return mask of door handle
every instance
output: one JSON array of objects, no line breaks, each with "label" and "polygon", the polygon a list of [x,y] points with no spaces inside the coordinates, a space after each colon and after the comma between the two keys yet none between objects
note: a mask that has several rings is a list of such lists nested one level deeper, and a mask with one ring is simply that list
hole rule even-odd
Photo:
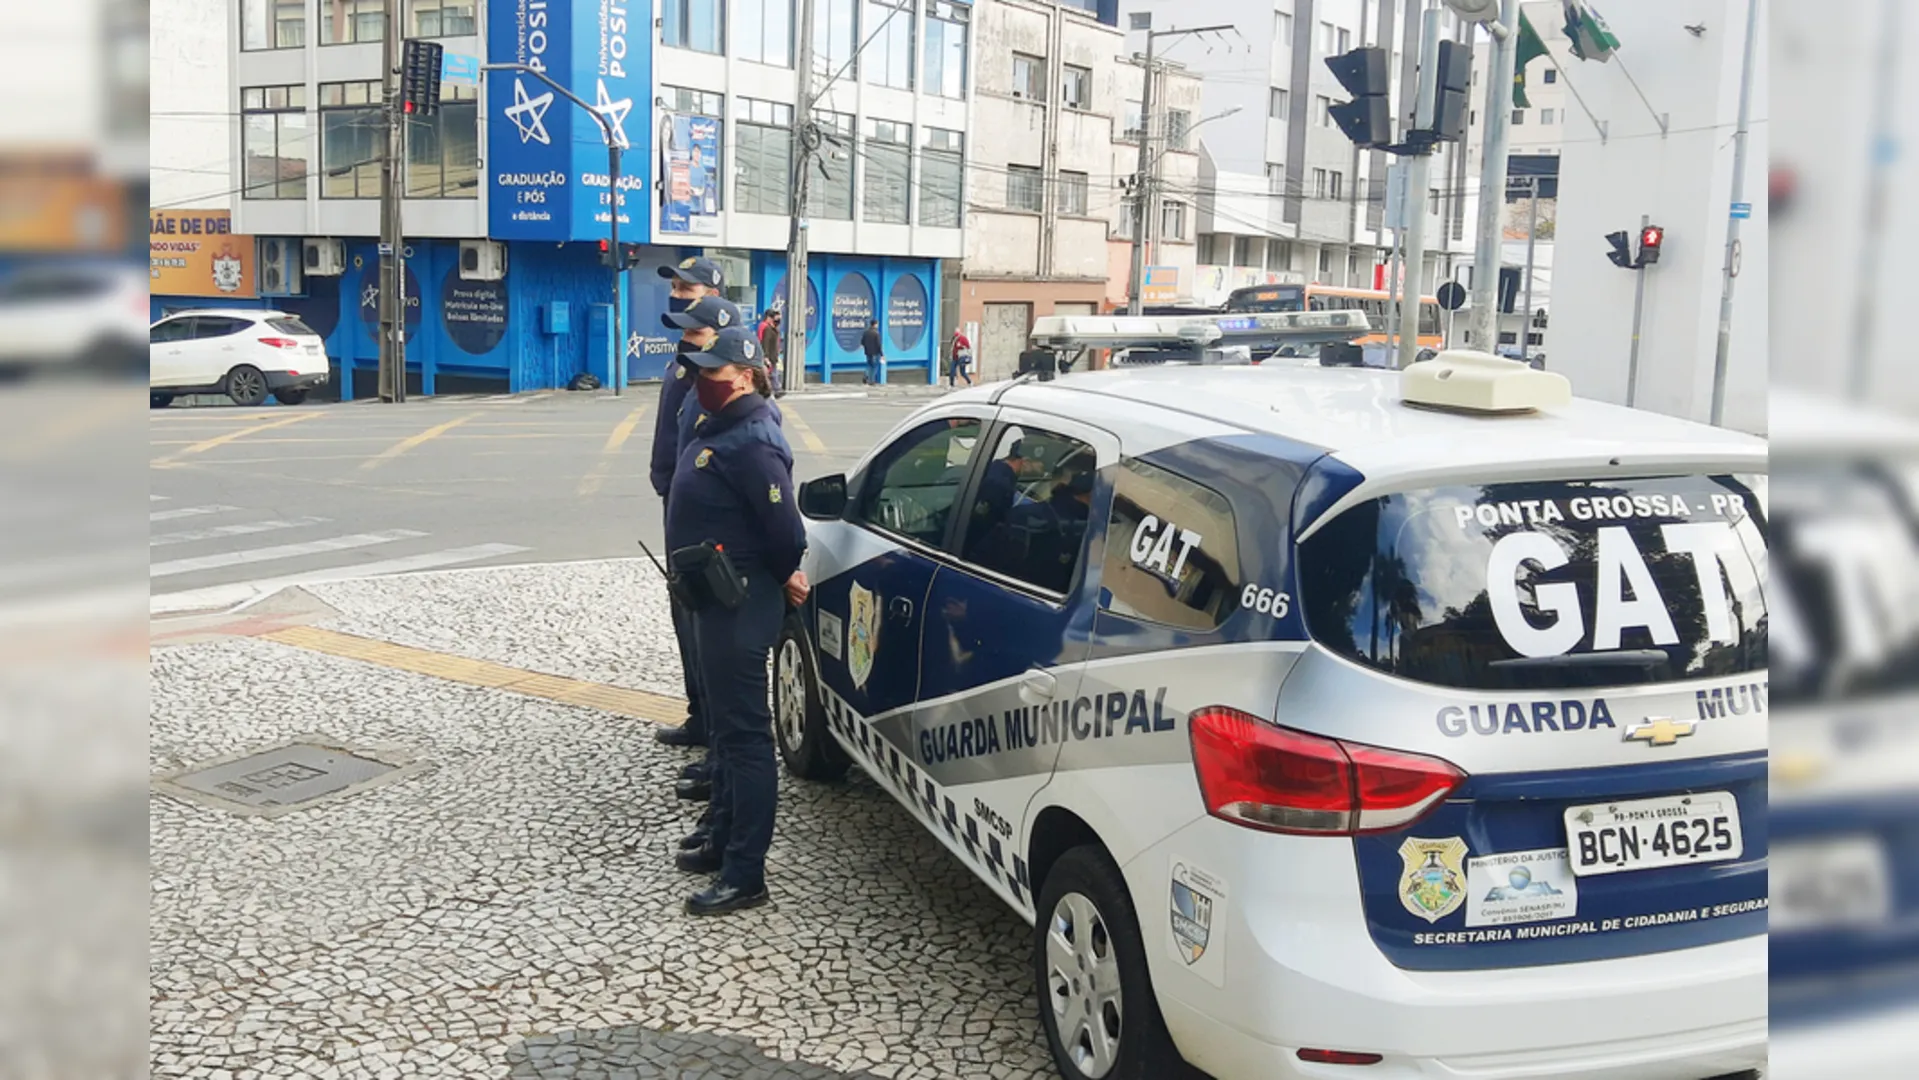
[{"label": "door handle", "polygon": [[894,597],[889,601],[888,610],[891,617],[900,620],[910,620],[914,609],[912,601],[904,597]]},{"label": "door handle", "polygon": [[1057,679],[1047,671],[1035,669],[1021,677],[1018,687],[1019,696],[1024,704],[1038,706],[1053,700],[1057,687]]}]

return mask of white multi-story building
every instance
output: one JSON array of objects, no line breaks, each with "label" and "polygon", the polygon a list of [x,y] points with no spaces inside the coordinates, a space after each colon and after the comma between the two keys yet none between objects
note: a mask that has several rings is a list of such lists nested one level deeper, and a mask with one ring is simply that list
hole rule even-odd
[{"label": "white multi-story building", "polygon": [[[1347,96],[1323,61],[1366,44],[1388,48],[1400,129],[1409,123],[1412,78],[1420,34],[1417,13],[1423,5],[1402,0],[1281,0],[1255,7],[1238,0],[1119,0],[1119,15],[1131,51],[1144,52],[1147,31],[1227,24],[1231,31],[1161,40],[1157,54],[1184,64],[1201,77],[1204,122],[1198,204],[1199,268],[1189,296],[1198,303],[1218,303],[1235,287],[1272,282],[1304,282],[1370,288],[1393,241],[1383,222],[1389,154],[1356,149],[1332,121],[1327,109]],[[1429,293],[1448,277],[1452,258],[1470,252],[1477,186],[1459,146],[1443,146],[1433,158],[1425,204],[1427,249],[1421,288]],[[1448,11],[1441,15],[1441,38],[1464,40],[1467,30]]]}]

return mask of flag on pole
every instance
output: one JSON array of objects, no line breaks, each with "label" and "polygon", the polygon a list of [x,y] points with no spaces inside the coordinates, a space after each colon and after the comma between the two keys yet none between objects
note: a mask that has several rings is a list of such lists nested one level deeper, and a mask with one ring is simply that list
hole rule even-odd
[{"label": "flag on pole", "polygon": [[1580,60],[1608,61],[1619,44],[1602,17],[1582,0],[1562,0],[1566,20],[1565,33],[1570,40],[1570,52]]},{"label": "flag on pole", "polygon": [[1513,107],[1522,109],[1531,107],[1526,94],[1526,70],[1529,62],[1541,56],[1548,55],[1548,50],[1521,8],[1517,48],[1513,92]]}]

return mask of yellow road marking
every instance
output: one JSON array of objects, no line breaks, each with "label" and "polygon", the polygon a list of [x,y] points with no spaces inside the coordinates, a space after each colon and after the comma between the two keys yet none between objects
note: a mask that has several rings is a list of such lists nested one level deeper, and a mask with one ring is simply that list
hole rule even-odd
[{"label": "yellow road marking", "polygon": [[822,440],[792,406],[786,405],[782,409],[784,417],[793,427],[807,448],[814,453],[825,453],[828,449]]},{"label": "yellow road marking", "polygon": [[644,404],[633,409],[612,431],[603,448],[603,453],[610,454],[618,453],[626,440],[631,436],[646,408]]},{"label": "yellow road marking", "polygon": [[596,494],[602,487],[611,469],[613,456],[618,454],[627,440],[631,437],[646,409],[645,404],[632,409],[615,427],[609,435],[603,447],[601,457],[579,483],[576,492],[579,497],[586,497]]},{"label": "yellow road marking", "polygon": [[52,456],[61,444],[74,440],[96,429],[120,422],[124,407],[109,399],[90,409],[58,414],[48,423],[24,438],[12,441],[0,448],[0,459],[18,461],[41,459]]},{"label": "yellow road marking", "polygon": [[262,638],[306,650],[470,685],[496,689],[558,703],[592,708],[666,726],[679,726],[685,719],[685,702],[668,696],[558,676],[306,626],[295,626],[262,634]]},{"label": "yellow road marking", "polygon": [[412,450],[481,415],[476,412],[440,424],[402,440],[388,449],[361,464],[361,469],[366,470],[375,468]]},{"label": "yellow road marking", "polygon": [[314,419],[324,414],[318,410],[296,414],[231,432],[188,445],[170,457],[152,462],[157,467],[169,466],[180,457],[200,454],[254,434]]}]

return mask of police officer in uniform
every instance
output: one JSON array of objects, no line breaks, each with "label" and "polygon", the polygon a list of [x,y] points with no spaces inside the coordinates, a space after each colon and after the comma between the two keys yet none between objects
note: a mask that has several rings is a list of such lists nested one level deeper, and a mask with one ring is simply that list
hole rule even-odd
[{"label": "police officer in uniform", "polygon": [[[650,481],[657,495],[666,500],[678,457],[680,413],[693,377],[683,364],[675,363],[663,383],[655,424],[650,463]],[[689,258],[676,265],[659,267],[659,274],[670,281],[669,312],[661,318],[668,329],[688,330],[671,318],[704,297],[711,296],[732,309],[732,325],[738,325],[739,312],[720,295],[723,277],[717,264],[702,258]],[[680,727],[662,727],[655,730],[655,740],[669,746],[704,747],[707,743],[707,731],[688,650],[687,621],[675,603],[672,617],[681,649],[685,691],[688,702],[688,720]],[[678,355],[703,347],[708,341],[697,330],[683,333]]]},{"label": "police officer in uniform", "polygon": [[757,906],[767,899],[763,862],[773,833],[777,778],[769,706],[768,659],[789,605],[803,602],[809,586],[799,567],[806,540],[793,492],[792,455],[766,396],[764,356],[746,328],[723,329],[708,349],[683,355],[683,362],[698,368],[693,394],[703,415],[676,466],[667,504],[666,537],[676,575],[686,575],[685,553],[715,548],[739,587],[731,605],[701,597],[692,613],[698,672],[713,753],[712,817],[708,842],[678,855],[675,863],[688,872],[716,874],[709,886],[686,900],[689,914],[722,914]]}]

